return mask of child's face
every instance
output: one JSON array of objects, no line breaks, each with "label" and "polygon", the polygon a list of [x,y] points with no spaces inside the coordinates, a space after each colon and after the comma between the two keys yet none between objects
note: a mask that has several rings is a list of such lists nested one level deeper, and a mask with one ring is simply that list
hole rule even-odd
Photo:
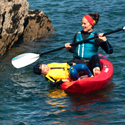
[{"label": "child's face", "polygon": [[84,32],[92,32],[93,31],[92,26],[85,17],[84,19],[83,17],[82,21],[82,25]]},{"label": "child's face", "polygon": [[41,68],[42,74],[43,75],[44,75],[48,73],[50,69],[47,65],[43,64],[42,65],[42,70]]}]

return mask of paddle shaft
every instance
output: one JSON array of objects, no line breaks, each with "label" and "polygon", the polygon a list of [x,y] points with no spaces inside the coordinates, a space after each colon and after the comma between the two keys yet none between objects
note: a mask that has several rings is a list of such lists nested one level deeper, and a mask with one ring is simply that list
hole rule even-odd
[{"label": "paddle shaft", "polygon": [[[80,41],[69,45],[74,46],[80,44],[82,44],[84,41],[84,43],[88,41],[93,39],[98,38],[98,35],[97,35],[93,37],[82,41]],[[66,47],[65,46],[52,50],[48,51],[40,54],[40,57],[43,55],[56,51],[60,50]],[[115,30],[116,31],[107,32],[109,33],[104,33],[103,36],[104,36],[118,32],[124,30],[124,26],[123,28]]]}]

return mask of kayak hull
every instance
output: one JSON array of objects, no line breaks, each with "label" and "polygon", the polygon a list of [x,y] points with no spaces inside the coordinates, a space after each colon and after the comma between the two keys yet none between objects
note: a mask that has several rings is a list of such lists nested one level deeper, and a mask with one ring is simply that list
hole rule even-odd
[{"label": "kayak hull", "polygon": [[61,85],[61,89],[67,91],[65,92],[74,93],[81,93],[85,94],[98,90],[102,89],[109,85],[111,83],[113,76],[113,66],[112,64],[106,56],[99,54],[101,66],[101,72],[100,74],[93,77],[82,77],[82,78],[75,81],[65,82]]}]

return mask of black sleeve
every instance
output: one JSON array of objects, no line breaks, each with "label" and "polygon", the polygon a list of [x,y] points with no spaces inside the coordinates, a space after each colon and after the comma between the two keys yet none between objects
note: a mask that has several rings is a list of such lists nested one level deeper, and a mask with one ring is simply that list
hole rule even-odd
[{"label": "black sleeve", "polygon": [[100,45],[103,50],[108,54],[112,54],[113,52],[113,48],[107,40],[106,42],[102,42]]},{"label": "black sleeve", "polygon": [[96,44],[102,48],[107,54],[112,54],[113,52],[113,48],[109,42],[108,41],[104,42],[103,40],[97,38],[96,40]]},{"label": "black sleeve", "polygon": [[[58,81],[57,81],[52,78],[50,78],[54,80],[52,81],[46,77],[45,78],[53,87],[57,87],[61,85],[63,82],[62,80]],[[53,81],[54,81],[54,82],[53,83]]]}]

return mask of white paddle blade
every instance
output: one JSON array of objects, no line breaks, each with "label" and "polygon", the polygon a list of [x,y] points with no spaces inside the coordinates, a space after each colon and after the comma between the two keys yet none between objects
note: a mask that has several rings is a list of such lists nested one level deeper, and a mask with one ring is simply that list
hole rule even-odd
[{"label": "white paddle blade", "polygon": [[40,55],[39,54],[29,53],[24,53],[26,54],[22,54],[17,56],[12,59],[12,65],[16,68],[21,68],[33,63],[34,62],[38,59]]}]

